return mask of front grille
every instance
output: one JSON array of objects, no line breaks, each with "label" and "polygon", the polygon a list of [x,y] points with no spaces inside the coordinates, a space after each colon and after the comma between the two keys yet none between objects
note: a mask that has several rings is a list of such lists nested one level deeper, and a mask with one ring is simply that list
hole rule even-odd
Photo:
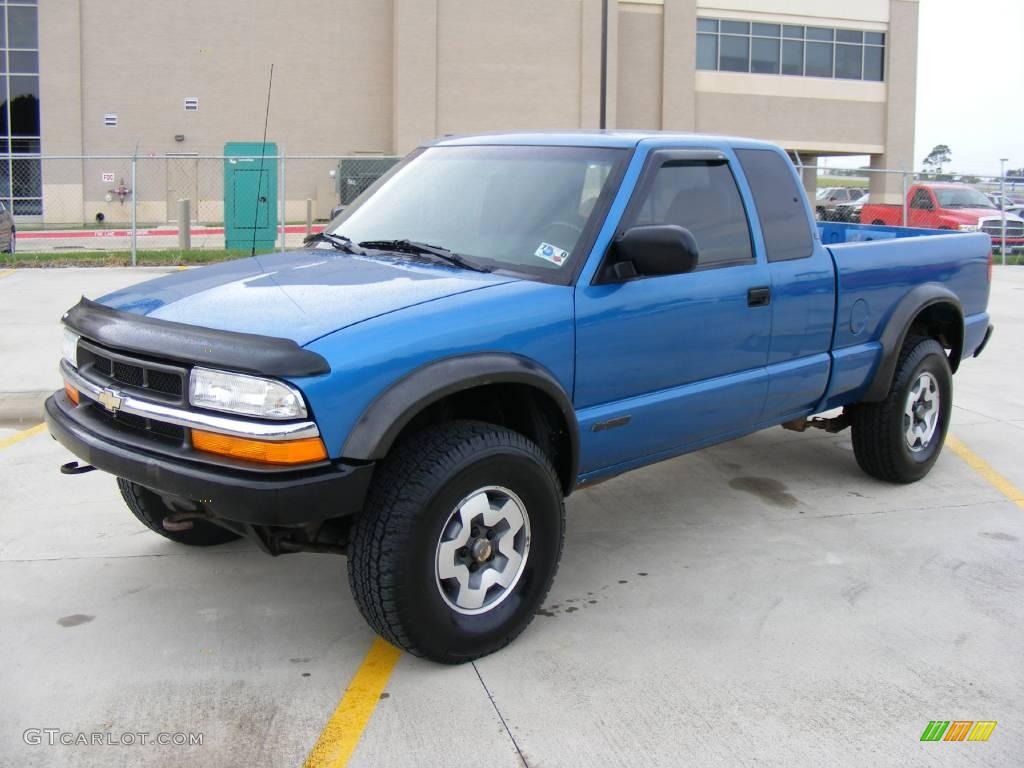
[{"label": "front grille", "polygon": [[180,366],[135,357],[112,351],[83,339],[79,342],[78,353],[79,370],[87,378],[102,386],[108,387],[132,389],[152,399],[179,404],[183,404],[187,370]]},{"label": "front grille", "polygon": [[[983,219],[980,223],[981,230],[990,235],[997,238],[1002,237],[1002,219]],[[1010,221],[1006,221],[1006,237],[1019,237],[1024,236],[1024,222]]]},{"label": "front grille", "polygon": [[113,413],[107,410],[102,405],[93,402],[89,404],[92,416],[106,423],[138,433],[144,434],[157,441],[168,445],[179,446],[185,442],[185,428],[180,426],[150,419],[133,414],[118,412]]},{"label": "front grille", "polygon": [[128,386],[138,387],[141,388],[145,386],[145,380],[144,369],[140,366],[127,364],[115,361],[113,364],[112,378],[117,381]]}]

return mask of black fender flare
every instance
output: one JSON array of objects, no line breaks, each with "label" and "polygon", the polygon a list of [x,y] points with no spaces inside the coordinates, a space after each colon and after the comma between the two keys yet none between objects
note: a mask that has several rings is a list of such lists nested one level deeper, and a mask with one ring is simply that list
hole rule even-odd
[{"label": "black fender flare", "polygon": [[[938,304],[948,304],[954,307],[958,314],[961,328],[961,339],[963,332],[963,310],[960,302],[954,293],[944,286],[929,283],[915,287],[898,303],[890,316],[880,339],[882,349],[880,361],[870,384],[862,400],[866,402],[878,402],[884,400],[889,390],[902,347],[914,321],[926,308]],[[962,350],[954,347],[950,354],[950,361],[953,372],[958,366]]]},{"label": "black fender flare", "polygon": [[412,371],[378,395],[360,416],[345,441],[341,455],[349,459],[370,461],[383,459],[404,427],[425,408],[456,392],[491,384],[524,384],[535,388],[554,400],[566,423],[571,450],[569,478],[574,481],[578,473],[579,451],[579,427],[570,397],[557,380],[547,369],[529,358],[510,353],[486,352],[455,356],[430,363]]}]

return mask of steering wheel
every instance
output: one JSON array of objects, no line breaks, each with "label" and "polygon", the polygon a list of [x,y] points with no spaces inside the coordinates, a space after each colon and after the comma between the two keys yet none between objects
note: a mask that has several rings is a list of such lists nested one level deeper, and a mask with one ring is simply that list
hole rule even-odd
[{"label": "steering wheel", "polygon": [[583,231],[582,227],[568,222],[559,220],[560,221],[554,221],[546,225],[543,229],[544,238],[545,242],[557,241],[558,237],[548,236],[549,231],[561,229],[570,233],[570,236],[564,241],[573,243],[582,235]]}]

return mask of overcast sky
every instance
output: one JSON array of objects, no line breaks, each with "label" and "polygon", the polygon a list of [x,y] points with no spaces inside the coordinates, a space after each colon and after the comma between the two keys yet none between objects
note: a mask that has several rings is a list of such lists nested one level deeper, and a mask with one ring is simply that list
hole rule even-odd
[{"label": "overcast sky", "polygon": [[999,174],[999,158],[1007,157],[1011,168],[1024,167],[1024,0],[920,0],[920,10],[915,169],[920,169],[922,160],[936,144],[947,144],[952,152],[951,169],[964,173],[981,174]]}]

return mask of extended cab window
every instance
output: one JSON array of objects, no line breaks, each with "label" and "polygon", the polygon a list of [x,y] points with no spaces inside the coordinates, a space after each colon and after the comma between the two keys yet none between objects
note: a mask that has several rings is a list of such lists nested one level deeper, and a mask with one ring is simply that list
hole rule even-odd
[{"label": "extended cab window", "polygon": [[810,256],[813,251],[813,241],[804,202],[803,194],[797,185],[790,165],[782,155],[770,150],[737,150],[736,154],[752,192],[766,246],[766,254],[769,262],[798,259]]},{"label": "extended cab window", "polygon": [[688,229],[696,240],[699,253],[698,267],[750,262],[753,258],[749,226],[743,204],[734,178],[727,164],[719,161],[683,160],[668,160],[660,167],[639,192],[640,197],[631,204],[631,212],[627,226],[672,224]]}]

